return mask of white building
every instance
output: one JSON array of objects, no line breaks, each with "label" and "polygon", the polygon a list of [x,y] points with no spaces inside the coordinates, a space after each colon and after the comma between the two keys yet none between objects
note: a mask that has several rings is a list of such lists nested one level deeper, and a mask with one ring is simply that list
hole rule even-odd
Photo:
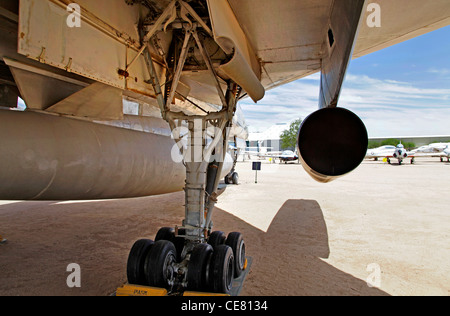
[{"label": "white building", "polygon": [[256,149],[262,148],[266,148],[268,152],[278,152],[282,150],[281,145],[281,141],[280,139],[281,135],[284,131],[289,129],[290,124],[286,123],[281,123],[274,125],[263,132],[249,133],[249,144],[250,150],[259,151]]}]

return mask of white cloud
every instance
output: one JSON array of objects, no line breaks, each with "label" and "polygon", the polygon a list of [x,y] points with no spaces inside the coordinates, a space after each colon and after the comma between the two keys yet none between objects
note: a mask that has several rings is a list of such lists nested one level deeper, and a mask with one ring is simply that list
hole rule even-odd
[{"label": "white cloud", "polygon": [[441,75],[449,75],[450,73],[450,69],[445,68],[439,69],[434,68],[430,68],[428,71],[429,73]]},{"label": "white cloud", "polygon": [[[340,98],[340,106],[352,110],[362,118],[366,124],[370,137],[401,136],[438,135],[450,135],[450,89],[421,88],[410,83],[387,79],[378,79],[365,76],[348,74]],[[242,108],[252,131],[259,130],[264,130],[277,123],[288,123],[300,117],[304,118],[318,108],[319,83],[320,75],[316,75],[285,85],[267,92],[265,98],[256,105],[247,100],[242,103]]]},{"label": "white cloud", "polygon": [[417,87],[409,83],[390,80],[382,80],[370,78],[366,76],[359,76],[349,75],[343,89],[340,101],[340,106],[348,108],[358,114],[364,121],[371,137],[402,136],[439,135],[450,135],[450,89],[426,89]]},{"label": "white cloud", "polygon": [[318,105],[319,85],[313,78],[308,80],[302,80],[290,83],[266,92],[265,98],[256,104],[248,100],[240,103],[251,131],[262,131],[278,123],[289,123],[299,118],[304,118],[316,110]]}]

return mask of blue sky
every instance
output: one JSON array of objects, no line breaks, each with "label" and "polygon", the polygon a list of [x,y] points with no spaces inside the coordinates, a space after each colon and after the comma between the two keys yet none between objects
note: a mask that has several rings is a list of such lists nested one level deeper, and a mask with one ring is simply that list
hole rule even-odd
[{"label": "blue sky", "polygon": [[[365,122],[370,137],[440,135],[450,135],[450,26],[443,28],[352,61],[349,67],[341,95],[339,106],[352,110]],[[242,101],[241,105],[251,131],[262,131],[277,123],[289,123],[299,117],[303,118],[318,109],[318,102],[320,74],[316,74],[266,92],[265,98],[256,105],[249,100]]]}]

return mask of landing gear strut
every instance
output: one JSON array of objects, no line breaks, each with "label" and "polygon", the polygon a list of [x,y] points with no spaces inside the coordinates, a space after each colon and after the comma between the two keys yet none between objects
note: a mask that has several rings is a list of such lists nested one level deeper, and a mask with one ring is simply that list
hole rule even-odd
[{"label": "landing gear strut", "polygon": [[[212,36],[212,31],[186,2],[179,0],[174,0],[143,38],[144,45],[140,52],[144,55],[153,88],[163,117],[168,122],[186,168],[185,203],[185,218],[180,227],[170,228],[162,228],[158,233],[154,242],[150,240],[140,240],[135,243],[129,254],[127,272],[129,283],[165,288],[174,293],[186,290],[207,291],[230,294],[233,278],[242,272],[245,260],[245,245],[241,233],[232,233],[226,238],[219,233],[212,232],[212,214],[217,201],[220,176],[228,148],[229,130],[242,89],[230,79],[219,78],[205,44],[205,39]],[[216,112],[205,112],[205,115],[188,115],[182,112],[172,111],[171,106],[174,100],[188,54],[196,50],[203,59],[204,67],[210,74],[223,108]],[[151,37],[159,31],[166,30],[170,25],[173,31],[173,43],[169,53],[163,55],[166,62],[165,84],[161,85],[149,48]],[[180,127],[187,127],[188,135],[181,135]],[[215,134],[207,133],[212,126]],[[183,146],[184,137],[187,138],[187,146]],[[237,173],[232,180],[237,182]]]}]

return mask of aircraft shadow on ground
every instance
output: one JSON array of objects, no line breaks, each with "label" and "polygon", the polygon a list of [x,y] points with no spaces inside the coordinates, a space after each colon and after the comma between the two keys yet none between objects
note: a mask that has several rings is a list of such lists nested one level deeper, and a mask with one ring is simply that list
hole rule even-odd
[{"label": "aircraft shadow on ground", "polygon": [[[303,295],[311,296],[322,295],[343,295],[384,296],[388,294],[376,288],[370,288],[365,281],[361,280],[334,267],[322,260],[328,258],[330,254],[327,228],[321,208],[317,201],[309,200],[287,200],[280,209],[266,233],[248,224],[246,228],[241,230],[245,235],[249,255],[253,257],[254,261],[250,276],[244,288],[244,295],[284,295],[292,295],[296,296]],[[220,209],[216,214],[217,218],[224,216],[233,216]],[[252,245],[257,245],[258,252],[252,251]]]},{"label": "aircraft shadow on ground", "polygon": [[[180,224],[184,211],[182,193],[175,193],[162,199],[157,197],[65,205],[58,205],[53,202],[27,202],[0,207],[2,226],[10,241],[0,251],[0,295],[107,295],[126,281],[126,262],[129,250],[136,239],[143,238],[152,238],[161,226]],[[294,295],[388,295],[379,289],[369,288],[365,282],[330,265],[322,260],[329,257],[328,231],[321,208],[315,200],[287,200],[280,209],[266,233],[224,210],[216,208],[214,216],[215,230],[222,230],[226,232],[239,231],[243,233],[246,241],[248,255],[253,257],[253,265],[241,295],[251,296]],[[68,263],[79,263],[82,268],[82,289],[68,289],[65,281],[68,275],[65,269]],[[165,206],[168,211],[160,212]]]}]

